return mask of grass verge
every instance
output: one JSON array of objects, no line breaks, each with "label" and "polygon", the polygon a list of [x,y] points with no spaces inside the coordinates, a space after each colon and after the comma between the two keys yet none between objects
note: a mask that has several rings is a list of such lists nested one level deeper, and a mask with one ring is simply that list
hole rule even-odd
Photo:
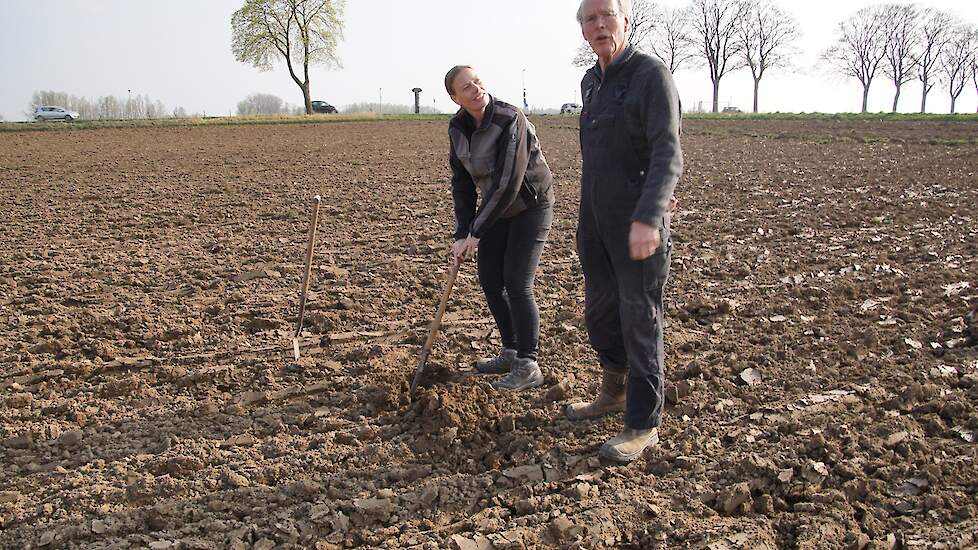
[{"label": "grass verge", "polygon": [[[77,121],[69,123],[57,122],[0,122],[0,132],[58,131],[115,128],[143,128],[283,124],[315,124],[345,122],[414,121],[447,121],[453,114],[390,114],[361,113],[355,114],[320,115],[294,115],[211,117],[174,119]],[[800,121],[881,122],[925,121],[934,122],[978,122],[978,114],[867,113],[684,113],[684,120],[728,120],[743,121],[796,120]],[[578,114],[561,115],[532,115],[536,118],[567,121],[576,123]]]}]

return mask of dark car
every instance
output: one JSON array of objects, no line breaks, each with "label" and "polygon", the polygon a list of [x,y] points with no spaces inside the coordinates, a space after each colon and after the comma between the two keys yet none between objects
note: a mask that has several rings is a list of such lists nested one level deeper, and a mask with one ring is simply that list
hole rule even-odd
[{"label": "dark car", "polygon": [[338,112],[336,108],[328,103],[324,101],[312,101],[311,103],[312,109],[314,113],[321,113],[334,114]]}]

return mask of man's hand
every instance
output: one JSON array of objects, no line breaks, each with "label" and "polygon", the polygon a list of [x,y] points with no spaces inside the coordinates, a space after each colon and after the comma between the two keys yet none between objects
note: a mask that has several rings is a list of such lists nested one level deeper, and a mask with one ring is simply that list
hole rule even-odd
[{"label": "man's hand", "polygon": [[632,222],[629,235],[629,244],[630,258],[636,261],[640,261],[652,256],[660,245],[661,237],[658,227],[635,221],[637,222]]},{"label": "man's hand", "polygon": [[460,261],[471,258],[474,256],[479,244],[479,239],[471,236],[455,241],[451,248],[453,256]]}]

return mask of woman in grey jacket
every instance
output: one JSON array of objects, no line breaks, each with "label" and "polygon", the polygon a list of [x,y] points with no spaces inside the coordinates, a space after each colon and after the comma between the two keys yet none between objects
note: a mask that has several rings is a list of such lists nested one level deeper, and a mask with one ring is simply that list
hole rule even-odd
[{"label": "woman in grey jacket", "polygon": [[479,279],[502,339],[502,348],[498,356],[476,362],[476,370],[489,374],[508,373],[492,385],[499,390],[522,390],[542,385],[543,376],[537,362],[539,334],[539,314],[533,293],[534,276],[552,222],[554,197],[551,172],[544,158],[533,126],[519,109],[490,96],[474,70],[468,66],[455,66],[445,76],[446,90],[460,109],[449,123],[450,159],[456,228],[452,253],[461,260],[472,258],[477,248]]}]

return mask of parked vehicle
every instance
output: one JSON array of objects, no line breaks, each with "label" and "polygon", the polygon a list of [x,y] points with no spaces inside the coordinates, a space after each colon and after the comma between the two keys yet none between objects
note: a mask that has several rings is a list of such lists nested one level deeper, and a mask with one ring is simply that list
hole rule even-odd
[{"label": "parked vehicle", "polygon": [[561,107],[560,114],[573,113],[580,113],[582,109],[581,105],[576,103],[564,103]]},{"label": "parked vehicle", "polygon": [[63,120],[69,122],[81,117],[78,112],[68,110],[62,107],[56,106],[36,106],[34,113],[34,118],[37,122],[48,120]]},{"label": "parked vehicle", "polygon": [[336,108],[330,104],[324,101],[312,101],[311,103],[312,109],[314,113],[321,113],[334,114],[338,112]]},{"label": "parked vehicle", "polygon": [[742,111],[738,107],[732,106],[728,106],[723,108],[722,112],[725,113],[741,113]]}]

